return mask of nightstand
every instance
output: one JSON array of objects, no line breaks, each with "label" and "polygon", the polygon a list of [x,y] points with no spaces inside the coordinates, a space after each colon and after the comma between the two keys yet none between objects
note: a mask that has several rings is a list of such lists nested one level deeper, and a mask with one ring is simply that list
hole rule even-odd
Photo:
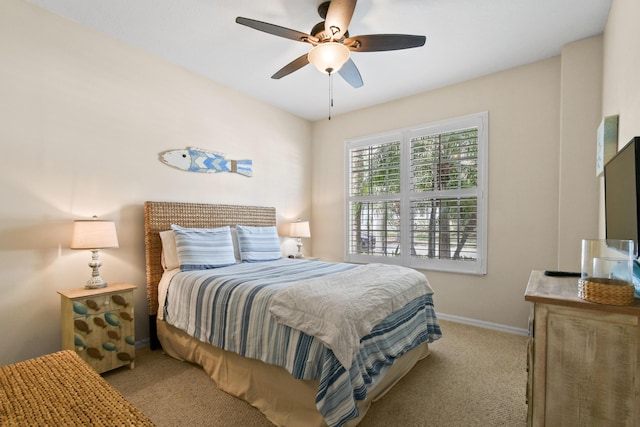
[{"label": "nightstand", "polygon": [[128,364],[131,370],[134,366],[135,349],[134,300],[133,291],[137,286],[124,283],[115,283],[99,289],[92,289],[80,288],[57,291],[61,296],[61,314],[62,348],[75,350],[82,359],[100,373]]}]

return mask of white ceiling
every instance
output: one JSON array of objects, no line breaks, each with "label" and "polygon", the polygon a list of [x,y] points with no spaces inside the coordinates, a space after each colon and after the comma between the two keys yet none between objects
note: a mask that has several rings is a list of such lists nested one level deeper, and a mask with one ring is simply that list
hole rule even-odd
[{"label": "white ceiling", "polygon": [[[350,35],[395,33],[425,35],[427,40],[424,47],[390,52],[353,53],[352,58],[360,70],[364,83],[363,87],[354,89],[338,76],[334,77],[334,104],[332,116],[558,55],[565,43],[603,33],[612,0],[359,0],[349,30]],[[306,119],[314,120],[326,118],[329,112],[329,78],[309,65],[279,80],[274,80],[269,77],[286,64],[309,50],[311,45],[270,35],[235,23],[235,17],[240,16],[267,22],[306,33],[321,19],[317,12],[317,0],[27,0],[32,3],[151,53]]]}]

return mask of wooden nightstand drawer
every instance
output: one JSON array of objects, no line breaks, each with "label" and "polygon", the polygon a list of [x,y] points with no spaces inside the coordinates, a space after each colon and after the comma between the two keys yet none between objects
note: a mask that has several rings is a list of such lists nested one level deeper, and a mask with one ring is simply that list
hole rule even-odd
[{"label": "wooden nightstand drawer", "polygon": [[118,283],[99,289],[89,289],[81,288],[58,291],[61,296],[62,349],[73,349],[99,373],[122,366],[127,365],[134,368],[135,347],[134,303],[133,290],[137,287],[129,284]]},{"label": "wooden nightstand drawer", "polygon": [[98,295],[85,298],[81,298],[73,300],[73,307],[77,318],[87,314],[94,315],[112,311],[127,307],[133,304],[133,294],[129,292],[106,295]]}]

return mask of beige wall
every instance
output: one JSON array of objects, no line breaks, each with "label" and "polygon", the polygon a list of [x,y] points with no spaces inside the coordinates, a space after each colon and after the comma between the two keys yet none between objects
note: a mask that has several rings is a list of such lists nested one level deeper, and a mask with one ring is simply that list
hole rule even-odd
[{"label": "beige wall", "polygon": [[[0,1],[0,145],[0,296],[0,365],[57,350],[60,346],[60,322],[58,290],[82,286],[90,276],[89,252],[68,250],[73,220],[95,215],[116,221],[121,248],[102,251],[102,276],[108,281],[125,281],[136,284],[136,339],[148,338],[143,243],[143,201],[148,200],[198,201],[276,206],[281,222],[310,215],[310,123],[56,16],[19,0]],[[183,172],[163,165],[158,159],[159,152],[188,146],[202,147],[226,153],[233,159],[249,158],[255,163],[253,179],[234,174],[200,174]],[[296,251],[294,239],[282,239],[286,250]]]},{"label": "beige wall", "polygon": [[[518,329],[526,329],[530,307],[522,298],[531,269],[557,269],[559,254],[559,225],[563,226],[562,243],[580,250],[580,241],[573,236],[590,236],[597,231],[597,181],[595,177],[595,132],[599,123],[600,105],[600,71],[580,70],[583,65],[598,65],[601,54],[601,41],[598,37],[567,46],[567,57],[555,58],[333,118],[329,121],[318,121],[313,124],[313,214],[313,255],[332,260],[343,260],[344,174],[344,143],[347,139],[484,111],[489,111],[488,273],[484,276],[465,275],[425,271],[435,291],[436,308],[440,313]],[[595,209],[591,218],[578,225],[560,218],[560,192],[579,192]],[[560,162],[561,146],[565,152],[582,149],[589,153],[563,162],[565,180],[560,187]],[[589,167],[591,184],[585,188],[581,179],[572,180],[575,171]],[[562,102],[562,96],[572,96],[579,90],[587,91],[575,102]],[[569,79],[575,87],[561,91],[563,79]],[[579,258],[565,265],[579,271]],[[563,203],[562,207],[574,212],[579,206],[568,207]]]},{"label": "beige wall", "polygon": [[603,86],[603,102],[602,111],[605,116],[619,114],[619,127],[618,148],[622,147],[632,138],[640,135],[640,27],[637,23],[640,19],[640,2],[636,0],[613,0],[612,6],[605,30],[604,35]]},{"label": "beige wall", "polygon": [[[605,29],[604,36],[603,81],[603,97],[602,110],[603,116],[619,114],[618,148],[621,148],[635,136],[640,136],[640,71],[640,27],[637,23],[640,19],[640,3],[636,0],[614,0]],[[604,196],[604,188],[602,184],[600,195],[600,236],[605,237]]]},{"label": "beige wall", "polygon": [[561,113],[560,118],[561,132],[559,157],[560,161],[558,229],[558,269],[566,271],[581,271],[581,239],[597,238],[598,234],[600,177],[596,176],[596,140],[597,130],[602,118],[601,108],[602,102],[602,61],[603,37],[599,36],[568,44],[563,49],[561,59]]}]

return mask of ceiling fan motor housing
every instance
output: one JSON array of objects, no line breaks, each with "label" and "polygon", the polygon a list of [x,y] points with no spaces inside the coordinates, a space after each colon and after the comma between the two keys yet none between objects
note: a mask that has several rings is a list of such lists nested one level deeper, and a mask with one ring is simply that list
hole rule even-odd
[{"label": "ceiling fan motor housing", "polygon": [[237,23],[266,33],[300,42],[312,44],[313,48],[309,52],[298,57],[277,71],[271,78],[279,79],[292,73],[311,63],[323,73],[331,74],[338,72],[342,78],[354,88],[362,87],[363,83],[361,76],[355,64],[350,58],[350,52],[374,52],[406,49],[423,46],[426,40],[425,36],[398,34],[376,34],[362,35],[351,37],[347,30],[352,19],[357,0],[337,0],[327,1],[319,0],[317,9],[320,16],[324,21],[320,22],[314,26],[309,34],[277,25],[242,17],[235,18]]},{"label": "ceiling fan motor housing", "polygon": [[[325,28],[325,21],[321,21],[314,26],[310,32],[311,35],[317,38],[321,41],[331,40],[332,35],[326,33]],[[349,37],[349,33],[348,30],[340,40],[333,40],[341,43],[344,39]]]}]

